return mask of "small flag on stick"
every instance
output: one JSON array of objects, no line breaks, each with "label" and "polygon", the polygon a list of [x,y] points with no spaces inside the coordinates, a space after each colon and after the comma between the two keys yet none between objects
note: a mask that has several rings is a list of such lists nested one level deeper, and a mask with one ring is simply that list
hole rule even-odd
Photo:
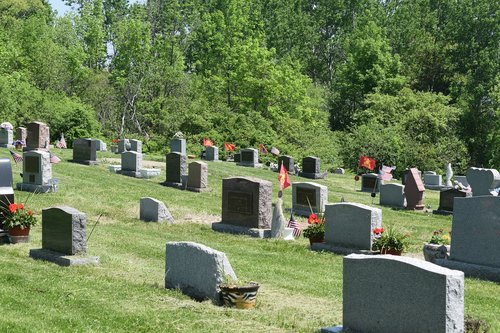
[{"label": "small flag on stick", "polygon": [[59,163],[62,160],[59,158],[54,154],[50,153],[50,163],[55,164]]},{"label": "small flag on stick", "polygon": [[289,228],[293,228],[293,236],[295,237],[299,237],[301,233],[301,229],[300,225],[296,222],[293,215],[293,210],[291,213],[290,220],[287,226]]},{"label": "small flag on stick", "polygon": [[392,171],[396,169],[396,167],[395,166],[391,167],[383,165],[381,169],[379,171],[379,176],[378,174],[379,179],[386,181],[389,181],[393,179]]},{"label": "small flag on stick", "polygon": [[259,150],[261,154],[268,154],[268,151],[263,144],[260,144],[259,146]]},{"label": "small flag on stick", "polygon": [[281,190],[283,190],[290,186],[290,179],[288,173],[288,172],[284,166],[284,163],[282,162],[280,169],[279,175],[278,180],[279,178],[280,186]]},{"label": "small flag on stick", "polygon": [[21,155],[9,150],[10,153],[15,163],[17,164],[23,161],[23,157]]},{"label": "small flag on stick", "polygon": [[214,146],[213,145],[213,141],[209,140],[211,139],[205,138],[203,140],[203,146],[208,147]]},{"label": "small flag on stick", "polygon": [[225,142],[224,144],[226,152],[227,151],[235,151],[235,145],[231,143]]}]

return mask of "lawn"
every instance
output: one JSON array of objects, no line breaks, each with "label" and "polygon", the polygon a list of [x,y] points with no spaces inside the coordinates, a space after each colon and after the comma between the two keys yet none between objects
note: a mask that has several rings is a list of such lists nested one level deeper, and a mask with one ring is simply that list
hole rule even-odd
[{"label": "lawn", "polygon": [[[218,221],[221,213],[222,178],[233,176],[253,176],[274,182],[273,195],[276,201],[278,189],[277,174],[268,170],[239,167],[231,163],[209,163],[209,185],[213,190],[207,193],[197,193],[160,186],[165,177],[165,166],[159,178],[148,180],[136,179],[110,173],[107,169],[107,163],[118,156],[108,153],[100,155],[101,165],[92,167],[70,163],[71,150],[55,152],[63,161],[53,167],[53,176],[60,179],[59,192],[32,196],[28,204],[41,219],[41,209],[59,205],[71,206],[87,214],[87,229],[89,233],[98,217],[102,216],[88,243],[88,254],[100,256],[101,266],[63,268],[51,263],[33,260],[28,256],[29,248],[41,248],[41,223],[32,230],[30,244],[0,245],[1,268],[0,272],[1,300],[0,332],[316,332],[322,327],[342,323],[342,255],[311,252],[305,238],[289,242],[217,233],[211,231],[210,223]],[[164,289],[165,244],[170,241],[194,241],[226,253],[239,279],[257,281],[261,284],[255,310],[238,310],[215,306],[208,302],[196,302],[176,291]],[[451,230],[451,217],[389,209],[378,205],[378,197],[373,200],[368,193],[359,192],[360,182],[355,182],[352,174],[330,176],[317,182],[328,186],[330,203],[339,202],[342,196],[347,202],[359,202],[383,209],[383,227],[392,226],[411,233],[409,254],[416,257],[421,251],[422,244],[430,238],[434,229]],[[484,319],[492,326],[490,332],[500,332],[500,284],[467,278],[465,282],[465,313]],[[165,202],[178,224],[172,225],[142,222],[138,220],[140,197],[150,196]],[[438,205],[438,191],[426,191],[425,203],[435,209]],[[291,208],[291,188],[284,191],[284,208]],[[20,182],[21,166],[13,165],[14,183]],[[23,200],[30,194],[16,191],[16,199]],[[9,157],[8,149],[0,149],[0,157]],[[292,175],[291,181],[309,181]],[[159,161],[161,156],[144,158]]]}]

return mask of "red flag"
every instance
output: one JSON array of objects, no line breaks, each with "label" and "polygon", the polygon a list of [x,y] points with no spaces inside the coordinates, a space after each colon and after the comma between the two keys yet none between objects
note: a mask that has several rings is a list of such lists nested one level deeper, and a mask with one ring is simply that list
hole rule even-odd
[{"label": "red flag", "polygon": [[261,145],[260,143],[259,148],[260,153],[264,154],[268,154],[268,152],[264,145],[262,143]]},{"label": "red flag", "polygon": [[372,170],[375,168],[376,160],[366,156],[361,156],[359,160],[359,161],[358,165],[367,169]]},{"label": "red flag", "polygon": [[278,179],[279,179],[280,185],[281,190],[283,190],[290,186],[290,181],[289,177],[288,172],[284,166],[283,161],[280,168],[279,176]]},{"label": "red flag", "polygon": [[213,142],[209,139],[205,138],[203,140],[203,146],[208,147],[209,147],[213,146]]},{"label": "red flag", "polygon": [[225,142],[224,144],[226,152],[227,151],[235,151],[235,145],[231,143]]}]

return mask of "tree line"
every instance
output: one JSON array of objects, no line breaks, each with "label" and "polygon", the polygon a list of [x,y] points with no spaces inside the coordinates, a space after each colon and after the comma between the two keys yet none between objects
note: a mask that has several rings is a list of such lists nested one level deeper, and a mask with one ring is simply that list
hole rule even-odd
[{"label": "tree line", "polygon": [[133,137],[144,140],[145,150],[166,152],[170,137],[177,131],[183,131],[192,151],[200,150],[202,137],[208,137],[221,147],[225,140],[243,147],[259,145],[274,146],[298,159],[307,155],[317,155],[329,165],[355,168],[359,155],[367,155],[386,165],[397,165],[399,170],[412,166],[427,170],[443,170],[445,162],[451,162],[460,173],[468,166],[499,167],[500,160],[500,2],[487,0],[252,0],[150,0],[140,3],[123,0],[67,0],[74,10],[59,18],[46,0],[0,0],[0,119],[19,126],[34,119],[49,123],[54,140],[63,132],[68,142],[79,137]]}]

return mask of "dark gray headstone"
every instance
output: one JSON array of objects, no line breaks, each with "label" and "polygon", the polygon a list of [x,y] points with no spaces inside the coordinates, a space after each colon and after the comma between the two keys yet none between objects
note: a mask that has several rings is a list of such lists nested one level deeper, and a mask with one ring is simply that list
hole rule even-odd
[{"label": "dark gray headstone", "polygon": [[129,139],[122,139],[118,141],[118,149],[117,153],[122,153],[130,150],[130,144]]},{"label": "dark gray headstone", "polygon": [[134,151],[142,154],[142,141],[133,139],[131,139],[129,140],[130,146],[130,151]]},{"label": "dark gray headstone", "polygon": [[302,172],[305,173],[320,173],[320,158],[314,157],[315,156],[310,156],[308,157],[304,157],[302,161]]},{"label": "dark gray headstone", "polygon": [[183,177],[187,175],[187,168],[186,155],[176,152],[171,152],[166,155],[166,182],[175,183],[182,183]]},{"label": "dark gray headstone", "polygon": [[65,206],[47,208],[42,211],[42,248],[46,250],[51,250],[60,253],[68,255],[82,254],[86,252],[86,215],[83,213],[71,207]]},{"label": "dark gray headstone", "polygon": [[258,161],[259,156],[259,152],[257,149],[251,148],[240,149],[240,160],[238,163],[239,166],[256,167],[260,167],[259,160]]},{"label": "dark gray headstone", "polygon": [[92,164],[96,164],[96,157],[97,145],[96,141],[92,139],[81,138],[73,141],[73,162],[85,164],[89,165]]},{"label": "dark gray headstone", "polygon": [[45,124],[41,122],[32,122],[27,125],[27,139],[26,144],[28,148],[36,149],[39,148],[48,148],[49,142],[50,142],[49,127]]},{"label": "dark gray headstone", "polygon": [[470,196],[470,192],[463,191],[463,190],[454,189],[450,189],[448,190],[444,190],[440,192],[440,198],[438,211],[454,212],[453,211],[454,199],[457,198],[463,198],[469,196]]},{"label": "dark gray headstone", "polygon": [[361,191],[366,192],[379,192],[380,179],[379,181],[378,176],[378,175],[374,173],[370,173],[368,174],[363,174],[361,178]]},{"label": "dark gray headstone", "polygon": [[189,169],[188,180],[187,185],[189,189],[194,190],[202,190],[208,188],[208,165],[203,162],[196,161],[189,164]]},{"label": "dark gray headstone", "polygon": [[272,219],[272,182],[251,177],[232,177],[223,179],[222,210],[222,223],[232,225],[250,228],[270,228]]},{"label": "dark gray headstone", "polygon": [[235,153],[234,156],[234,162],[239,163],[241,160],[241,154],[239,153]]},{"label": "dark gray headstone", "polygon": [[287,155],[283,155],[278,157],[278,172],[280,169],[282,164],[283,164],[288,173],[293,174],[295,173],[295,168],[294,161],[293,157]]},{"label": "dark gray headstone", "polygon": [[208,146],[210,147],[206,147],[206,152],[205,159],[208,161],[219,161],[219,151],[218,147],[214,146]]},{"label": "dark gray headstone", "polygon": [[183,155],[186,155],[186,141],[185,139],[173,138],[170,142],[170,152],[174,152],[179,153]]},{"label": "dark gray headstone", "polygon": [[325,204],[328,203],[328,190],[327,186],[312,182],[294,182],[292,185],[292,208],[294,213],[298,215],[307,216],[311,215],[311,209],[315,214],[323,213],[325,209]]}]

